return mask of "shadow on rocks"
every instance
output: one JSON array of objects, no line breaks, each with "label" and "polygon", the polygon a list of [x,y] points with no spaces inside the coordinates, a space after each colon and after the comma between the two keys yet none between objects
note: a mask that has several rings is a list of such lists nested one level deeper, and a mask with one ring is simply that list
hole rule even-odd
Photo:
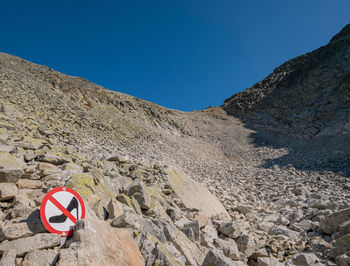
[{"label": "shadow on rocks", "polygon": [[284,154],[279,157],[270,159],[265,159],[261,167],[266,169],[274,166],[285,167],[292,166],[299,170],[322,171],[330,171],[336,173],[342,173],[345,177],[350,177],[350,135],[326,136],[316,137],[309,139],[302,139],[290,137],[280,134],[268,132],[250,125],[246,125],[249,129],[253,129],[255,132],[251,133],[250,136],[252,143],[257,147],[268,147],[276,149],[285,149]]},{"label": "shadow on rocks", "polygon": [[26,222],[28,226],[29,230],[35,234],[40,233],[47,232],[47,231],[42,222],[40,216],[40,209],[36,209],[29,215],[26,221]]}]

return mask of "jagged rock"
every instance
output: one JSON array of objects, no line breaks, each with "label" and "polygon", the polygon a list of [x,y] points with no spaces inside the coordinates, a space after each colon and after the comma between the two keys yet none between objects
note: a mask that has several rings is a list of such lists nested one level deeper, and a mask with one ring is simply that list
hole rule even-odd
[{"label": "jagged rock", "polygon": [[209,250],[204,259],[202,266],[209,266],[213,265],[222,266],[233,266],[231,265],[238,266],[245,265],[245,263],[244,262],[234,261],[228,258],[219,250]]},{"label": "jagged rock", "polygon": [[3,251],[14,249],[16,252],[17,256],[22,256],[29,252],[30,251],[43,249],[50,248],[60,245],[61,241],[60,236],[56,234],[42,233],[41,233],[34,236],[8,241],[4,241],[0,243],[0,253],[5,252]]},{"label": "jagged rock", "polygon": [[42,162],[50,163],[56,165],[61,165],[66,163],[70,163],[68,162],[70,161],[65,158],[60,156],[48,154],[44,154],[37,156],[36,160]]},{"label": "jagged rock", "polygon": [[206,225],[201,231],[200,237],[200,241],[201,245],[202,245],[209,248],[214,248],[214,240],[218,238],[217,230],[210,225]]},{"label": "jagged rock", "polygon": [[18,193],[18,189],[16,185],[12,183],[0,183],[0,201],[7,200],[15,198],[15,197]]},{"label": "jagged rock", "polygon": [[11,154],[7,153],[0,152],[0,183],[15,183],[20,178],[23,173],[23,170],[21,165]]},{"label": "jagged rock", "polygon": [[226,218],[229,219],[230,217],[226,210],[218,200],[204,186],[197,182],[182,174],[178,171],[172,168],[166,170],[168,177],[168,181],[171,187],[176,194],[182,201],[187,208],[195,208],[202,211],[209,217],[221,214]]},{"label": "jagged rock", "polygon": [[260,248],[255,241],[253,236],[250,234],[241,234],[237,239],[237,243],[238,249],[248,257],[252,255],[254,251]]},{"label": "jagged rock", "polygon": [[208,223],[208,218],[205,214],[204,212],[200,211],[195,215],[195,219],[197,219],[199,224],[199,226],[201,229],[207,225]]},{"label": "jagged rock", "polygon": [[194,265],[198,265],[202,262],[203,258],[203,255],[201,251],[197,246],[196,244],[195,244],[186,237],[186,235],[179,230],[177,228],[166,223],[164,227],[164,233],[168,241],[172,243],[186,258],[187,262],[185,263],[189,263]]},{"label": "jagged rock", "polygon": [[254,208],[252,206],[248,205],[238,205],[237,208],[238,211],[245,215],[251,212]]},{"label": "jagged rock", "polygon": [[333,251],[335,253],[333,254],[339,255],[347,251],[350,251],[350,234],[346,234],[336,239]]},{"label": "jagged rock", "polygon": [[1,258],[0,263],[1,266],[14,266],[15,264],[16,254],[16,250],[12,249],[4,251]]},{"label": "jagged rock", "polygon": [[93,195],[97,196],[100,199],[102,199],[108,202],[111,199],[116,197],[118,193],[115,185],[100,173],[97,171],[89,173],[73,173],[70,180],[67,182],[67,186],[77,191],[84,200],[87,200]]},{"label": "jagged rock", "polygon": [[257,260],[257,266],[283,266],[284,264],[279,261],[279,260],[275,258],[259,257]]},{"label": "jagged rock", "polygon": [[270,228],[268,234],[271,235],[283,235],[289,238],[295,239],[296,238],[300,235],[300,233],[295,231],[291,230],[284,226],[274,226]]},{"label": "jagged rock", "polygon": [[15,199],[18,201],[15,206],[12,210],[11,212],[11,216],[12,218],[23,217],[27,217],[33,212],[35,207],[36,207],[34,203],[33,202],[33,206],[29,206],[27,202],[20,200]]},{"label": "jagged rock", "polygon": [[141,208],[146,210],[150,208],[151,204],[151,199],[146,186],[143,183],[143,182],[137,179],[135,179],[128,187],[126,190],[127,195],[130,196],[134,197],[139,204]]},{"label": "jagged rock", "polygon": [[199,241],[200,231],[199,225],[198,221],[193,221],[188,223],[187,223],[183,225],[183,226],[180,230],[184,233],[185,233],[187,237],[193,241]]},{"label": "jagged rock", "polygon": [[29,252],[24,258],[23,263],[22,261],[23,266],[34,266],[51,265],[55,265],[58,259],[59,252],[55,250],[49,249],[47,250],[37,250]]},{"label": "jagged rock", "polygon": [[109,217],[110,219],[114,219],[120,216],[124,213],[124,209],[121,203],[118,201],[112,198],[108,204],[107,208],[109,213]]},{"label": "jagged rock", "polygon": [[301,266],[306,266],[315,264],[320,262],[320,261],[316,255],[311,253],[300,253],[302,254],[298,254],[292,257],[288,262],[292,263],[292,265]]},{"label": "jagged rock", "polygon": [[124,213],[111,221],[111,226],[118,228],[128,228],[141,229],[143,223],[142,220],[142,216],[141,216],[130,211],[124,211]]},{"label": "jagged rock", "polygon": [[328,234],[332,234],[338,231],[340,226],[345,222],[349,220],[350,220],[350,208],[347,208],[330,214],[320,221],[320,229],[324,232]]},{"label": "jagged rock", "polygon": [[163,243],[158,239],[154,236],[147,232],[146,232],[141,235],[139,242],[139,247],[141,248],[141,252],[146,261],[145,264],[148,265],[153,265],[157,264],[162,265],[185,265],[186,259],[170,242]]},{"label": "jagged rock", "polygon": [[86,216],[85,225],[81,224],[75,230],[73,234],[73,240],[69,244],[68,248],[60,250],[60,255],[57,265],[65,266],[74,265],[143,265],[143,261],[142,256],[136,243],[127,231],[110,227],[107,223],[96,218],[96,217],[89,209]]},{"label": "jagged rock", "polygon": [[244,222],[238,221],[233,221],[229,222],[221,223],[218,229],[219,232],[229,237],[234,239],[238,237],[245,232],[248,226],[248,224]]},{"label": "jagged rock", "polygon": [[27,237],[33,235],[33,233],[29,228],[26,222],[22,222],[16,223],[10,221],[1,226],[0,229],[0,241],[7,240],[11,240],[19,238]]},{"label": "jagged rock", "polygon": [[228,241],[220,239],[215,239],[214,242],[215,246],[218,247],[222,250],[223,250],[224,255],[229,258],[236,261],[242,261],[244,258],[244,254],[240,252],[236,243],[234,240],[230,239]]},{"label": "jagged rock", "polygon": [[123,163],[127,163],[128,161],[129,160],[125,157],[119,156],[113,156],[109,158],[108,157],[107,161],[116,162],[123,164]]},{"label": "jagged rock", "polygon": [[336,257],[336,261],[339,266],[346,266],[350,265],[350,258],[349,254],[343,254],[341,255],[340,255]]}]

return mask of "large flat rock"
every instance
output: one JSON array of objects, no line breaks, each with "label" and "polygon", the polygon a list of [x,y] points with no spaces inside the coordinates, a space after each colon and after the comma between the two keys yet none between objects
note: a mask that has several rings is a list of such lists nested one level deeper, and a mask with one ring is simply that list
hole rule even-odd
[{"label": "large flat rock", "polygon": [[20,163],[10,154],[5,152],[0,152],[0,184],[1,182],[10,183],[15,183],[20,178],[23,173],[22,167]]},{"label": "large flat rock", "polygon": [[23,238],[18,239],[10,241],[3,241],[0,245],[0,254],[1,254],[5,251],[11,250],[12,249],[16,251],[17,256],[22,256],[31,251],[55,247],[61,244],[61,240],[59,235],[55,234],[45,233],[41,233],[34,236]]},{"label": "large flat rock", "polygon": [[178,197],[183,201],[184,205],[188,208],[195,208],[203,211],[206,216],[211,217],[217,215],[222,215],[229,219],[230,217],[226,210],[216,197],[212,195],[206,187],[177,170],[173,168],[166,169],[168,176],[168,181],[170,185]]}]

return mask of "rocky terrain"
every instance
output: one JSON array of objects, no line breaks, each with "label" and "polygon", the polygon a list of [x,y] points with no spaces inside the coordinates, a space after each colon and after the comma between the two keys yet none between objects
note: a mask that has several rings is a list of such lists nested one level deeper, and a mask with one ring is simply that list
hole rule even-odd
[{"label": "rocky terrain", "polygon": [[[47,67],[34,64],[13,56],[0,53],[0,250],[2,265],[252,265],[350,265],[350,143],[349,139],[350,73],[349,51],[350,29],[348,25],[327,44],[315,51],[287,62],[261,82],[225,101],[224,105],[190,113],[167,109],[152,103],[121,93],[110,91],[81,78],[67,76]],[[83,198],[87,207],[86,220],[76,226],[73,237],[65,238],[49,233],[41,224],[39,208],[45,193],[58,186],[65,186],[75,189]]]}]

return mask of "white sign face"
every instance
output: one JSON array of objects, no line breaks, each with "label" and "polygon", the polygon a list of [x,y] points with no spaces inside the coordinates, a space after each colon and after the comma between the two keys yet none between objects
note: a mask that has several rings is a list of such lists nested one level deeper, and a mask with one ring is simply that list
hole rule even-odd
[{"label": "white sign face", "polygon": [[41,216],[42,221],[45,226],[50,232],[59,234],[62,236],[67,236],[72,234],[74,226],[77,220],[84,219],[85,215],[85,207],[83,202],[79,194],[75,191],[69,188],[65,187],[59,187],[50,191],[44,198],[42,202],[40,210]]}]

